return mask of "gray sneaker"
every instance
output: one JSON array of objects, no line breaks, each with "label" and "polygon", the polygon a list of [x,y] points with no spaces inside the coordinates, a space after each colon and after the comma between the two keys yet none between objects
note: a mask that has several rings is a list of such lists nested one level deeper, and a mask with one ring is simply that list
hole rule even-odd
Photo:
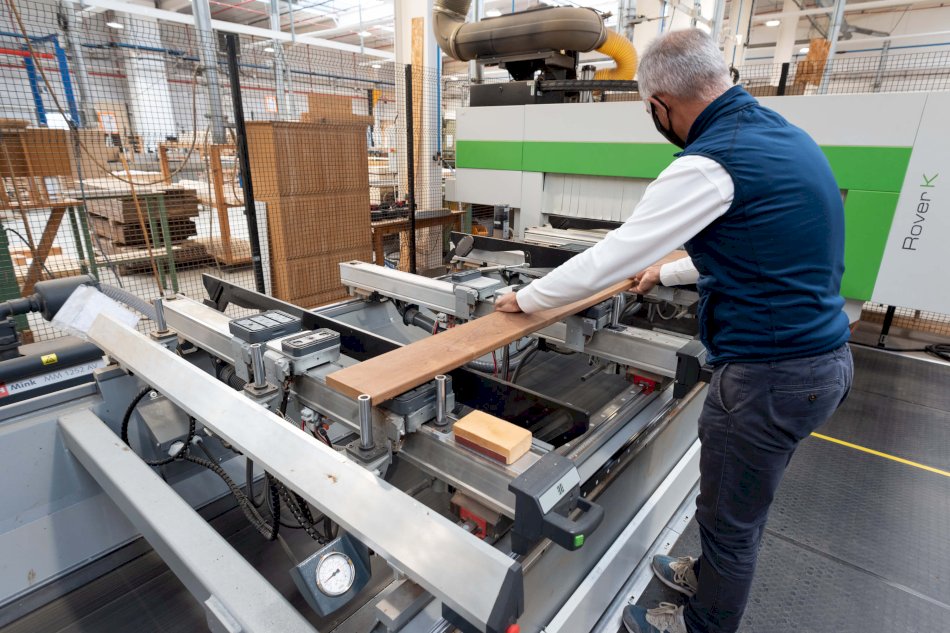
[{"label": "gray sneaker", "polygon": [[627,606],[623,612],[622,621],[628,633],[687,633],[683,612],[683,607],[667,603],[660,603],[659,607],[648,610],[636,605]]},{"label": "gray sneaker", "polygon": [[655,555],[652,561],[652,569],[659,580],[667,586],[689,597],[693,597],[698,589],[698,581],[694,571],[694,565],[697,559],[692,557],[681,557],[677,558],[669,556]]}]

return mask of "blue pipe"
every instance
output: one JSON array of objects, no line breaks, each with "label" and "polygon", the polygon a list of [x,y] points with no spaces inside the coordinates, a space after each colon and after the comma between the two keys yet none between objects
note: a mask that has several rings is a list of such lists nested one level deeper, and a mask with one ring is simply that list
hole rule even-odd
[{"label": "blue pipe", "polygon": [[72,122],[78,127],[83,127],[84,122],[81,119],[70,75],[68,61],[65,50],[59,45],[58,40],[54,38],[53,40],[55,54],[58,64],[62,83]]},{"label": "blue pipe", "polygon": [[57,35],[53,34],[42,36],[27,36],[27,38],[24,38],[23,34],[18,32],[0,31],[0,36],[14,37],[20,39],[29,39],[32,41],[41,43],[52,39],[56,39]]},{"label": "blue pipe", "polygon": [[28,56],[23,58],[33,98],[39,126],[46,127],[48,124],[46,113],[41,93],[35,64],[32,57]]}]

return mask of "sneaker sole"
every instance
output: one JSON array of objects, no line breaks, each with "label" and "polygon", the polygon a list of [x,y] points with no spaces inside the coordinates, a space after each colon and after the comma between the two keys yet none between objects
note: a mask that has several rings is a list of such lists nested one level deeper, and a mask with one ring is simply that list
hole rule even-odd
[{"label": "sneaker sole", "polygon": [[651,563],[651,568],[655,576],[661,583],[677,592],[690,598],[695,597],[695,591],[668,580],[666,578],[656,567],[655,563]]}]

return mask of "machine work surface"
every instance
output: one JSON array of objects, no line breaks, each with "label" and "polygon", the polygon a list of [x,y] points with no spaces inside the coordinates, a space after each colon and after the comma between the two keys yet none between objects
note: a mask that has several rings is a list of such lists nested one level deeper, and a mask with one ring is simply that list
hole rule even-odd
[{"label": "machine work surface", "polygon": [[[802,443],[789,467],[770,514],[749,605],[740,630],[744,633],[925,633],[950,632],[950,474],[950,405],[945,386],[950,378],[950,366],[854,347],[855,384],[847,402],[819,432],[825,438],[811,437]],[[679,596],[653,579],[637,603],[650,608],[662,601],[680,603]],[[697,555],[700,551],[699,530],[694,518],[672,550],[672,555]],[[913,465],[823,439],[832,438],[917,464]]]}]

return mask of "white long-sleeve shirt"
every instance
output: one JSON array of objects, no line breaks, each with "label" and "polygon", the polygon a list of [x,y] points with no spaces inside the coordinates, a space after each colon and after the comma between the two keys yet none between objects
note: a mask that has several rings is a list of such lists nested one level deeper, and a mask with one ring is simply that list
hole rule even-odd
[{"label": "white long-sleeve shirt", "polygon": [[[727,171],[717,162],[702,156],[686,156],[677,159],[649,185],[631,217],[597,244],[572,258],[548,274],[517,293],[517,301],[522,311],[529,313],[568,304],[589,296],[621,280],[633,277],[692,238],[728,210],[733,201],[734,185]],[[668,286],[695,283],[699,276],[689,257],[664,265],[661,269],[661,283]]]}]

